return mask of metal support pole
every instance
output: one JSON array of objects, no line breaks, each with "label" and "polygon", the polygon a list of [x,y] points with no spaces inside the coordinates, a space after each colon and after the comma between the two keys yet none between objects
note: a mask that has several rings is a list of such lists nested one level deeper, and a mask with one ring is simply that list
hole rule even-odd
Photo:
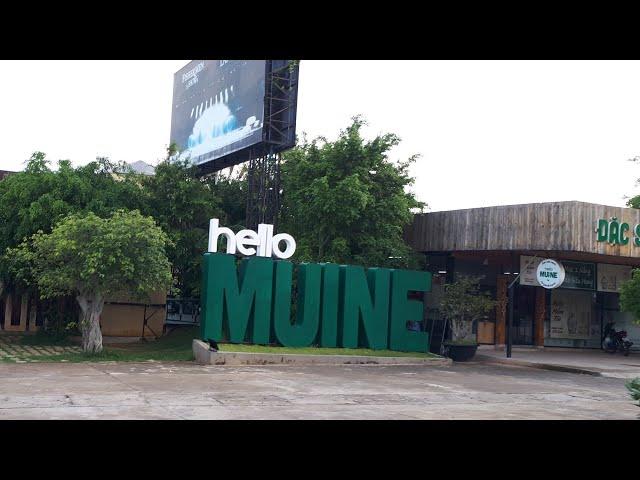
[{"label": "metal support pole", "polygon": [[509,312],[508,316],[507,331],[507,341],[506,354],[507,358],[511,358],[512,350],[512,338],[513,322],[514,300],[514,282],[509,287],[508,294]]}]

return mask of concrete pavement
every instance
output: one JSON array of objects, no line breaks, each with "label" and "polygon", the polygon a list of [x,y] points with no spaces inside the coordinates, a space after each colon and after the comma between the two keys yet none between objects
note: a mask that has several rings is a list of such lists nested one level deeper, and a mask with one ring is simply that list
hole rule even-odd
[{"label": "concrete pavement", "polygon": [[173,363],[146,362],[142,363],[100,363],[62,364],[58,363],[0,364],[0,419],[636,419],[640,410],[632,401],[624,387],[624,380],[534,369],[472,363],[438,367],[416,365],[290,366],[245,366],[241,367],[200,365],[191,362]]},{"label": "concrete pavement", "polygon": [[474,360],[488,364],[495,363],[510,365],[514,365],[587,374],[614,378],[629,379],[640,377],[640,352],[632,352],[626,357],[620,353],[610,354],[600,350],[566,349],[556,349],[552,348],[540,349],[513,347],[511,358],[507,358],[504,349],[497,350],[492,346],[480,346]]}]

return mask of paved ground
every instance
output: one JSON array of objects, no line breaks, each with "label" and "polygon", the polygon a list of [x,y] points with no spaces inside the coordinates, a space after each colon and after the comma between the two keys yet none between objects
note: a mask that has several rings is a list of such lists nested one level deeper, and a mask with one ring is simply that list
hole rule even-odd
[{"label": "paved ground", "polygon": [[510,366],[471,364],[456,364],[444,367],[404,366],[203,366],[190,363],[152,363],[104,363],[88,364],[34,363],[22,364],[0,363],[0,419],[363,419],[637,419],[640,412],[628,395],[622,379],[601,377]]},{"label": "paved ground", "polygon": [[64,353],[77,353],[81,352],[81,346],[35,346],[21,345],[20,341],[25,335],[18,335],[2,334],[0,337],[0,361],[7,361],[19,363],[25,363],[33,361],[37,361],[37,357],[43,355],[56,355]]},{"label": "paved ground", "polygon": [[548,348],[543,350],[520,348],[512,348],[512,358],[506,358],[505,350],[497,350],[492,346],[480,346],[476,359],[486,361],[496,361],[507,364],[538,366],[551,366],[573,368],[583,370],[606,377],[629,379],[640,377],[640,352],[634,351],[626,357],[620,353],[610,354],[600,350],[566,349],[556,349]]}]

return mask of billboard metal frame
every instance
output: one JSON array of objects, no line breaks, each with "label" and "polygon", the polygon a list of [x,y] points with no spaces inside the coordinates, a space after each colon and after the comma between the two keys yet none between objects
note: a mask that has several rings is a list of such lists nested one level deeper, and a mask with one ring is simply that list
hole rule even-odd
[{"label": "billboard metal frame", "polygon": [[299,62],[294,60],[265,60],[265,86],[263,134],[261,142],[198,166],[199,175],[206,175],[242,163],[249,162],[249,168],[251,171],[251,164],[257,165],[255,160],[264,157],[268,157],[295,146],[295,138],[299,67]]},{"label": "billboard metal frame", "polygon": [[299,72],[299,60],[265,60],[265,86],[263,136],[261,142],[198,166],[199,175],[204,176],[238,164],[248,162],[247,180],[246,227],[256,230],[259,223],[276,224],[280,207],[280,153],[295,146],[296,141],[295,137]]},{"label": "billboard metal frame", "polygon": [[264,155],[250,159],[248,164],[247,183],[246,227],[255,230],[260,223],[272,224],[276,229],[280,203],[280,154],[272,150]]}]

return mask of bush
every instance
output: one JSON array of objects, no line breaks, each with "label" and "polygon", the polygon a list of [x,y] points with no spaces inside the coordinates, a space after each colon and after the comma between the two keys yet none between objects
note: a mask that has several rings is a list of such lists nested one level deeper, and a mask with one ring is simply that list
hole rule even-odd
[{"label": "bush", "polygon": [[637,406],[640,406],[640,377],[639,377],[627,383],[626,386],[629,391],[631,396],[634,400],[639,402]]}]

